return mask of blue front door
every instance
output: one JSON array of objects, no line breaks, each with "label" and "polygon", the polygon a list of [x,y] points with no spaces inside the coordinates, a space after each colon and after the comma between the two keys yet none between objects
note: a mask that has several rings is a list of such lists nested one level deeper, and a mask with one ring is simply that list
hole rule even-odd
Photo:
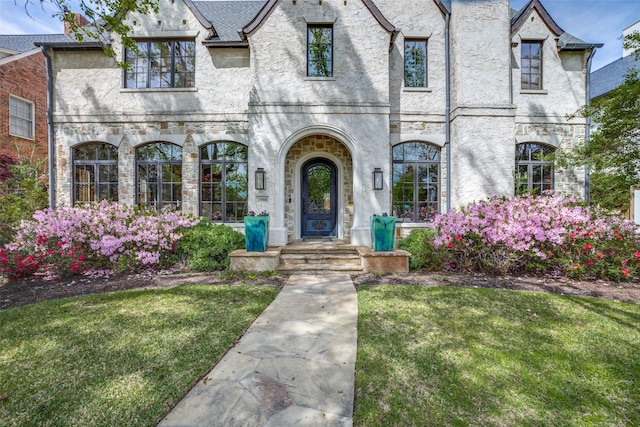
[{"label": "blue front door", "polygon": [[335,164],[329,160],[322,158],[315,158],[306,162],[302,168],[302,179],[301,204],[302,208],[301,229],[301,237],[305,238],[312,237],[336,237],[337,211],[337,169]]}]

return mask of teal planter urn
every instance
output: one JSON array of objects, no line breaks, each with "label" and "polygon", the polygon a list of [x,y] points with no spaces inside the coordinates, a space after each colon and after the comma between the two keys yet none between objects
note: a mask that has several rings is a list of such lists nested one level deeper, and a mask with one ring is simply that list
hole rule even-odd
[{"label": "teal planter urn", "polygon": [[370,224],[372,249],[375,251],[393,251],[394,247],[396,217],[392,216],[372,216]]},{"label": "teal planter urn", "polygon": [[244,220],[246,252],[265,252],[267,249],[268,238],[269,220],[269,216],[245,216]]}]

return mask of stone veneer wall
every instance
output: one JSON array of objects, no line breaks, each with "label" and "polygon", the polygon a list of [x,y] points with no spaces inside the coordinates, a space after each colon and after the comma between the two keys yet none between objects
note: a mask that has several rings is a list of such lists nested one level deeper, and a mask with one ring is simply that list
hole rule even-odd
[{"label": "stone veneer wall", "polygon": [[118,147],[118,171],[119,175],[118,198],[121,203],[135,204],[135,151],[137,147],[153,142],[172,142],[182,147],[183,163],[183,187],[182,191],[183,211],[196,215],[199,215],[199,147],[210,142],[233,141],[232,137],[227,139],[224,135],[248,135],[247,122],[163,122],[129,123],[68,123],[56,125],[56,194],[57,204],[70,206],[72,202],[72,188],[73,182],[72,153],[75,146],[91,142],[110,142]]},{"label": "stone veneer wall", "polygon": [[[555,140],[560,142],[556,149],[561,150],[572,150],[580,143],[584,142],[585,136],[585,124],[555,123],[518,123],[516,126],[516,135],[521,143],[530,136],[531,141],[528,142],[548,145],[553,147],[555,144],[545,144],[546,141]],[[565,168],[556,167],[554,179],[555,183],[554,188],[557,193],[580,198],[584,198],[585,172],[585,167]]]},{"label": "stone veneer wall", "polygon": [[344,208],[342,212],[338,212],[338,222],[343,221],[344,239],[349,239],[353,222],[353,210],[348,207],[353,205],[353,171],[351,154],[344,145],[332,137],[321,135],[313,135],[302,139],[292,146],[287,154],[285,166],[285,225],[287,229],[288,240],[293,240],[296,220],[295,215],[299,214],[295,208],[299,203],[295,195],[294,188],[300,185],[293,180],[300,179],[300,175],[295,172],[298,160],[307,154],[314,153],[320,158],[324,152],[339,160],[337,166],[343,178],[343,188],[338,190],[338,195],[342,194],[342,204]]}]

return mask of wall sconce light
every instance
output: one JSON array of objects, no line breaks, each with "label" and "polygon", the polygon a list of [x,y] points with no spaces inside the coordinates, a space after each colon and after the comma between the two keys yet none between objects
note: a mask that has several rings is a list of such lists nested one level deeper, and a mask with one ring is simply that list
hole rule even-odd
[{"label": "wall sconce light", "polygon": [[383,188],[383,171],[379,168],[374,168],[374,170],[372,174],[373,178],[373,189],[376,190],[382,190]]},{"label": "wall sconce light", "polygon": [[265,190],[266,188],[266,173],[264,169],[262,168],[258,168],[255,172],[255,189],[258,190]]}]

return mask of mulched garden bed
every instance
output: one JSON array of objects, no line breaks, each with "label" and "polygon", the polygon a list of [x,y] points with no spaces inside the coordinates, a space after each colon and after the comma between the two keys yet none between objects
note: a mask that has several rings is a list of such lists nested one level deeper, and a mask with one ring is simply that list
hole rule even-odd
[{"label": "mulched garden bed", "polygon": [[[28,278],[8,283],[0,281],[0,310],[48,300],[98,293],[134,289],[144,289],[175,286],[185,284],[208,284],[227,285],[250,284],[282,287],[288,278],[287,274],[271,277],[263,277],[258,274],[256,278],[247,278],[242,273],[232,274],[224,272],[211,274],[187,273],[164,275],[156,275],[149,273],[117,275],[106,278],[89,278],[81,276],[62,281],[47,281],[40,277]],[[602,281],[577,281],[561,278],[547,278],[520,276],[489,276],[480,274],[432,273],[409,273],[385,275],[368,274],[352,275],[355,286],[407,284],[421,286],[457,286],[531,291],[573,296],[584,296],[636,303],[640,303],[640,282],[614,283]]]}]

